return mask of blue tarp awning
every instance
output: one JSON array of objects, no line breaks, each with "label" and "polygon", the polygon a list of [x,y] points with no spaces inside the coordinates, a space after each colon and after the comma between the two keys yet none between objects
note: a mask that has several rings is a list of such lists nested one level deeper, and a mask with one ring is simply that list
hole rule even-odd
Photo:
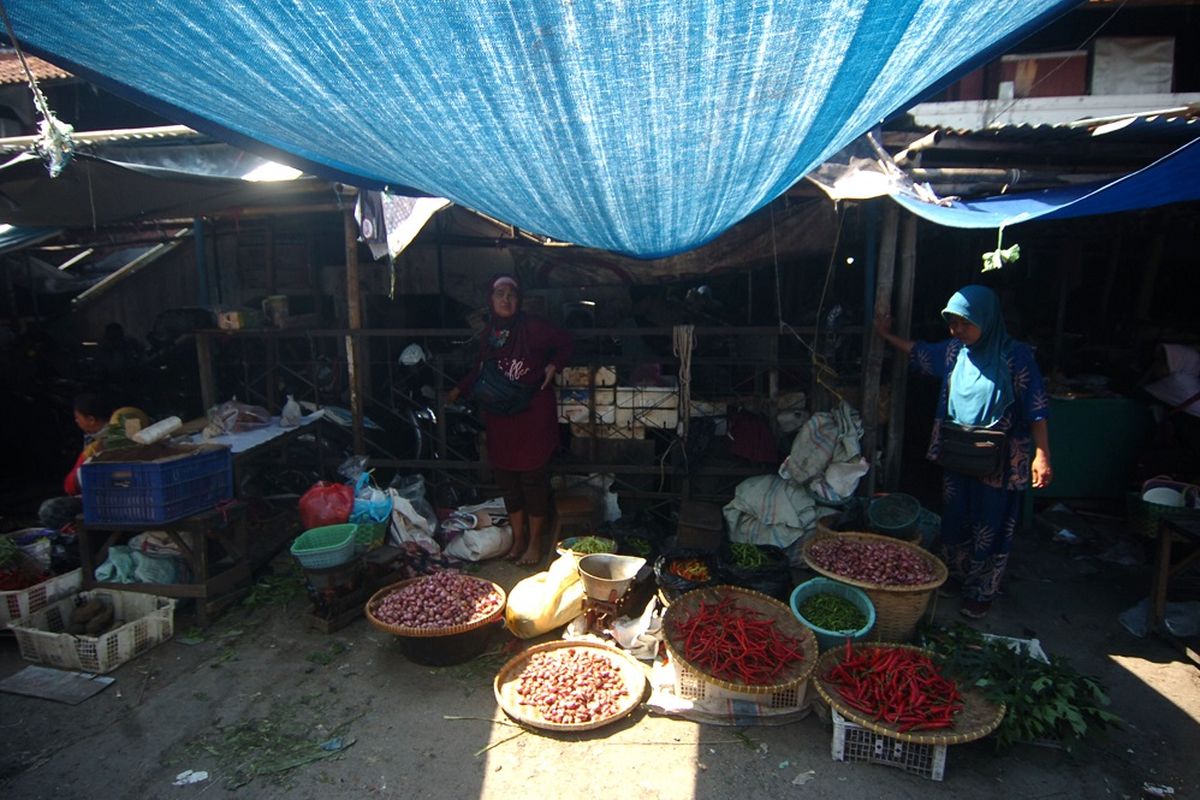
[{"label": "blue tarp awning", "polygon": [[906,194],[893,194],[894,199],[915,214],[940,225],[963,228],[996,228],[1034,220],[1051,220],[1128,211],[1200,199],[1200,137],[1146,167],[1112,181],[992,197],[969,201],[954,201],[946,205],[925,202]]},{"label": "blue tarp awning", "polygon": [[530,231],[575,243],[649,258],[681,252],[705,243],[773,199],[862,132],[938,87],[950,76],[991,57],[1067,10],[1079,0],[592,0],[446,0],[271,0],[147,2],[143,0],[5,0],[16,36],[29,50],[171,118],[250,150],[255,142],[292,155],[295,167],[362,186],[441,196]]}]

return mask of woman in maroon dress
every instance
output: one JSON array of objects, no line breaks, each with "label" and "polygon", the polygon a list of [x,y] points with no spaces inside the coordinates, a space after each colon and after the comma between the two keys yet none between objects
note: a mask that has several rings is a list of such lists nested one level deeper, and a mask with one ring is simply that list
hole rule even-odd
[{"label": "woman in maroon dress", "polygon": [[521,311],[521,289],[516,277],[500,274],[489,283],[490,315],[473,369],[447,394],[450,402],[473,394],[485,363],[494,361],[500,375],[524,388],[531,394],[527,408],[508,415],[482,409],[487,433],[487,451],[497,484],[501,489],[513,531],[513,544],[506,557],[522,565],[536,564],[541,560],[544,534],[549,516],[550,487],[546,466],[560,442],[553,377],[570,360],[574,345],[570,335],[544,318]]}]

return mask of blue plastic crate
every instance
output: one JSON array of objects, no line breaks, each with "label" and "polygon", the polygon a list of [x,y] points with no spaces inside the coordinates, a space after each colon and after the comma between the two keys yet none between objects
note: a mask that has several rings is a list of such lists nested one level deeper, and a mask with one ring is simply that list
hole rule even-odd
[{"label": "blue plastic crate", "polygon": [[[125,460],[96,460],[84,465],[81,470],[85,524],[91,525],[112,524],[163,524],[210,509],[233,496],[232,460],[229,447],[211,445],[172,447],[170,451],[156,450],[160,457],[149,461]],[[114,459],[132,456],[132,452],[107,454]]]}]

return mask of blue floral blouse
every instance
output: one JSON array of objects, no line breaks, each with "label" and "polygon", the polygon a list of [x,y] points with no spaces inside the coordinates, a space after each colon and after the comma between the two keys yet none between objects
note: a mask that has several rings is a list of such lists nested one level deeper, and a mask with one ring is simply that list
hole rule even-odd
[{"label": "blue floral blouse", "polygon": [[[1031,348],[1024,343],[1014,342],[1007,359],[1013,378],[1015,400],[995,428],[1009,432],[1010,463],[1005,473],[980,480],[986,485],[1009,490],[1028,489],[1031,479],[1032,439],[1030,427],[1033,422],[1048,419],[1050,400]],[[940,455],[942,422],[947,419],[949,378],[963,344],[960,340],[951,338],[938,343],[916,342],[910,354],[910,368],[916,373],[941,379],[942,383],[931,438],[926,457],[936,461]]]}]

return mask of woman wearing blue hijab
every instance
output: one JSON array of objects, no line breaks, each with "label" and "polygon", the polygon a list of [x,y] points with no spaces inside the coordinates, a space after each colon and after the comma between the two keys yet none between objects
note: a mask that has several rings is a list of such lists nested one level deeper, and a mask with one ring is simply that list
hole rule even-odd
[{"label": "woman wearing blue hijab", "polygon": [[941,379],[942,387],[927,457],[940,462],[944,432],[951,425],[1006,433],[1007,458],[991,474],[976,478],[947,468],[944,472],[941,544],[950,575],[946,589],[962,591],[962,614],[977,619],[986,616],[999,589],[1022,508],[1023,493],[1028,487],[1042,488],[1052,481],[1047,426],[1049,399],[1031,347],[1008,336],[997,296],[988,288],[972,284],[953,294],[942,313],[952,338],[938,343],[913,342],[891,334],[891,315],[885,312],[875,318],[877,334],[910,358],[910,367],[916,372]]}]

